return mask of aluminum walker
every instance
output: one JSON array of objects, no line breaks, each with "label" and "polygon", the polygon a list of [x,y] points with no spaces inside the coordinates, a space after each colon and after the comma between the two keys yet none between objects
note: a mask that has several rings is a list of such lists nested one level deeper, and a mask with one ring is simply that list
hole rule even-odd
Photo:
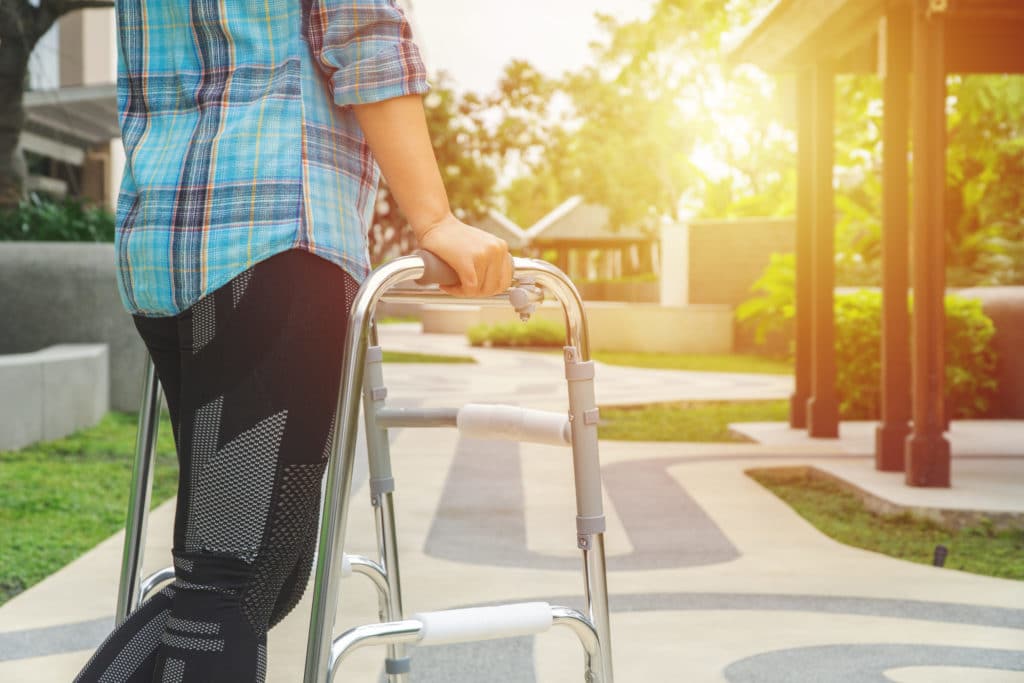
[{"label": "aluminum walker", "polygon": [[[538,634],[555,625],[567,626],[577,635],[584,650],[584,682],[613,683],[604,540],[605,523],[597,437],[598,410],[596,406],[584,308],[576,288],[562,271],[542,260],[515,258],[513,286],[502,295],[486,298],[453,298],[436,288],[395,288],[414,279],[421,285],[458,283],[454,271],[430,253],[418,252],[375,268],[360,288],[350,314],[319,537],[303,683],[330,683],[349,652],[369,645],[386,645],[385,670],[389,683],[409,682],[410,646],[468,642]],[[538,602],[417,613],[407,618],[404,612],[397,547],[394,494],[387,429],[400,427],[425,428],[457,427],[465,435],[569,446],[572,451],[577,513],[577,545],[582,553],[586,613]],[[399,409],[387,407],[380,348],[372,316],[379,300],[429,304],[439,300],[470,305],[511,305],[525,321],[548,293],[563,307],[568,341],[564,353],[569,415],[509,406],[471,404],[458,408]],[[146,371],[116,613],[118,623],[161,586],[175,578],[170,566],[140,580],[161,396],[152,361]],[[360,400],[363,407],[367,445],[370,496],[374,510],[378,557],[374,559],[343,553],[355,458]],[[336,638],[332,635],[342,578],[353,572],[367,576],[377,589],[380,622],[351,628]]]}]

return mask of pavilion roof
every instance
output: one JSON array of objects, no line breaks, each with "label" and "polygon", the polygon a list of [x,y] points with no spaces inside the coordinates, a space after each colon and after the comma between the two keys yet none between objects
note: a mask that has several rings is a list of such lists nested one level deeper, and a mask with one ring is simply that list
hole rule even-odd
[{"label": "pavilion roof", "polygon": [[[888,9],[900,4],[909,5],[913,0],[778,0],[751,26],[728,55],[733,63],[754,63],[770,71],[791,71],[826,60],[834,63],[840,72],[871,72],[877,70],[879,53],[878,42],[881,21]],[[947,13],[947,66],[950,73],[1024,73],[1024,50],[1020,49],[1020,36],[1024,34],[1024,3],[1020,0],[937,0],[935,5]]]},{"label": "pavilion roof", "polygon": [[604,206],[586,203],[582,196],[577,195],[570,198],[547,214],[525,231],[530,244],[605,242],[626,242],[649,241],[653,238],[639,229],[631,228],[614,229],[610,220],[610,209]]}]

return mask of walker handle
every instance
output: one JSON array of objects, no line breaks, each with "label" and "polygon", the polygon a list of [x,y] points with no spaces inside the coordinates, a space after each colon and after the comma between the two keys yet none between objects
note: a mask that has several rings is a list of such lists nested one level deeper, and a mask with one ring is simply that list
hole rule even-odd
[{"label": "walker handle", "polygon": [[424,272],[422,277],[414,282],[420,285],[428,285],[435,284],[443,286],[457,286],[460,282],[455,270],[433,253],[422,249],[414,251],[414,255],[418,256],[424,261]]}]

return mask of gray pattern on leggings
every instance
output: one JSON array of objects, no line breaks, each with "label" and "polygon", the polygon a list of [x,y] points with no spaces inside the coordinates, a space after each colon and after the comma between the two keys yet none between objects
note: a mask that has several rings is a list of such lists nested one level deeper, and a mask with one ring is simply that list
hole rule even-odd
[{"label": "gray pattern on leggings", "polygon": [[193,490],[186,530],[186,552],[213,551],[231,553],[249,563],[253,562],[259,549],[270,507],[280,445],[287,417],[287,409],[264,419],[216,451],[219,438],[223,398],[219,398],[197,409],[193,446],[192,474]]},{"label": "gray pattern on leggings", "polygon": [[135,633],[124,648],[120,651],[100,677],[99,683],[121,683],[130,678],[146,659],[155,653],[160,641],[160,636],[170,615],[170,610],[162,610],[154,615],[146,625]]}]

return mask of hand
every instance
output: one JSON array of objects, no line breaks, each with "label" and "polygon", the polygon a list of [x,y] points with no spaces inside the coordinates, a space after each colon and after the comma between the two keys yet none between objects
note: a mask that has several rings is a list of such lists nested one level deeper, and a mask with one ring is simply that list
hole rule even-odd
[{"label": "hand", "polygon": [[460,280],[459,286],[441,287],[444,291],[455,296],[478,297],[491,296],[506,291],[512,284],[512,263],[506,242],[484,231],[463,223],[449,213],[445,218],[422,231],[419,235],[420,246],[436,255],[454,269]]}]

